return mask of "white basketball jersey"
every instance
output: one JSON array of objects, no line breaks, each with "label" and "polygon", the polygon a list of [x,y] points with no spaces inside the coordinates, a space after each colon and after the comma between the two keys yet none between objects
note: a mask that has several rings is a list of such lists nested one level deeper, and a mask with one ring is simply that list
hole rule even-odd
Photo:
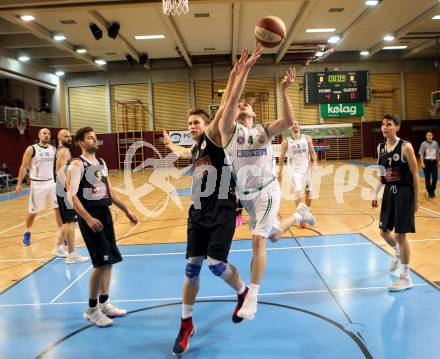
[{"label": "white basketball jersey", "polygon": [[273,155],[271,141],[266,129],[261,124],[256,124],[251,128],[247,128],[238,122],[234,133],[230,141],[224,150],[229,164],[232,168],[233,173],[236,179],[238,189],[242,192],[258,189],[273,181],[275,177],[275,159]]},{"label": "white basketball jersey", "polygon": [[298,172],[306,172],[309,166],[310,162],[310,155],[309,144],[307,138],[305,134],[301,134],[300,139],[295,139],[291,136],[287,137],[288,148],[287,149],[288,165],[294,170]]},{"label": "white basketball jersey", "polygon": [[30,168],[30,180],[39,182],[43,181],[54,180],[53,173],[55,154],[55,148],[51,145],[46,146],[48,147],[43,147],[38,144],[32,145],[34,151],[34,155],[32,158]]}]

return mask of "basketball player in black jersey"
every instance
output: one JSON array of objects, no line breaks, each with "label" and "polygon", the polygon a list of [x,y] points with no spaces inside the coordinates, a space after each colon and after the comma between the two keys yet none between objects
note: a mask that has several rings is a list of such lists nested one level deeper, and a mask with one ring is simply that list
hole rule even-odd
[{"label": "basketball player in black jersey", "polygon": [[[376,192],[376,198],[383,184],[385,186],[382,202],[379,227],[381,235],[395,251],[395,257],[392,261],[390,270],[395,271],[401,263],[400,277],[396,281],[388,286],[390,291],[402,291],[412,288],[409,266],[410,260],[410,249],[406,233],[415,233],[415,221],[414,214],[419,209],[418,192],[418,170],[416,157],[411,144],[397,137],[397,133],[400,129],[401,121],[397,116],[389,114],[384,116],[382,124],[382,132],[386,142],[378,145],[378,165],[382,167],[381,183]],[[372,207],[377,207],[377,198],[372,203]],[[394,235],[390,234],[394,228]]]},{"label": "basketball player in black jersey", "polygon": [[[63,225],[61,231],[62,237],[67,240],[68,251],[66,259],[66,264],[71,264],[84,262],[88,260],[88,257],[78,255],[75,250],[75,224],[79,218],[67,200],[67,194],[65,188],[65,183],[68,165],[69,165],[72,158],[70,149],[72,145],[72,134],[66,129],[61,129],[58,133],[58,147],[55,154],[54,167],[54,178],[56,185],[57,201]],[[56,252],[63,250],[62,246],[57,245],[54,250]]]},{"label": "basketball player in black jersey", "polygon": [[[164,130],[164,144],[181,158],[191,158],[194,170],[193,175],[192,193],[193,203],[189,210],[188,225],[187,262],[183,287],[182,319],[180,329],[173,348],[173,355],[179,355],[187,351],[189,347],[189,338],[194,334],[196,329],[192,321],[193,309],[199,288],[199,274],[205,258],[207,258],[209,270],[216,276],[220,277],[237,292],[238,300],[232,318],[234,324],[243,321],[237,315],[247,293],[247,289],[236,268],[228,262],[228,256],[235,230],[236,205],[235,200],[235,183],[228,168],[225,164],[225,157],[218,129],[218,122],[223,110],[221,105],[213,121],[209,121],[209,115],[203,110],[190,111],[188,119],[188,130],[196,144],[189,148],[184,148],[173,144],[168,134]],[[222,104],[226,101],[236,74],[232,71],[222,100]],[[205,166],[212,166],[216,171],[216,177],[208,174]]]},{"label": "basketball player in black jersey", "polygon": [[117,247],[110,207],[113,203],[123,212],[132,223],[137,223],[136,215],[132,214],[113,189],[108,178],[108,170],[106,164],[101,158],[97,159],[95,154],[98,149],[98,141],[96,135],[91,127],[80,128],[76,133],[75,138],[82,151],[82,155],[72,161],[69,167],[66,183],[68,194],[72,201],[74,210],[79,216],[78,220],[80,230],[89,252],[94,268],[91,275],[89,286],[89,307],[82,317],[100,327],[112,326],[112,318],[126,315],[127,311],[116,307],[108,302],[112,265],[123,260]]}]

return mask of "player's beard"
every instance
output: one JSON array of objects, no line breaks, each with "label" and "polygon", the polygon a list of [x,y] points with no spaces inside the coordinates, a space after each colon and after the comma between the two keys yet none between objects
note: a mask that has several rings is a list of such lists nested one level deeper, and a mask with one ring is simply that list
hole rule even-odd
[{"label": "player's beard", "polygon": [[86,147],[86,152],[90,153],[88,154],[93,154],[97,152],[98,148],[97,146],[95,147],[96,146],[91,146],[87,148]]},{"label": "player's beard", "polygon": [[67,141],[69,142],[63,142],[63,146],[69,148],[73,147],[72,146],[72,141]]}]

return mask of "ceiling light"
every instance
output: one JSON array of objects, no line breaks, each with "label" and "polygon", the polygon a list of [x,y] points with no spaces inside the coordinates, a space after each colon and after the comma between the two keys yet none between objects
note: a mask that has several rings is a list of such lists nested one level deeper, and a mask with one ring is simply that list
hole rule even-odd
[{"label": "ceiling light", "polygon": [[162,39],[166,37],[163,35],[135,35],[135,39],[138,40],[147,40],[158,39]]},{"label": "ceiling light", "polygon": [[20,19],[27,22],[35,20],[35,17],[31,15],[23,15],[19,18],[22,18]]},{"label": "ceiling light", "polygon": [[370,6],[374,6],[378,5],[379,1],[380,0],[365,0],[365,5]]},{"label": "ceiling light", "polygon": [[436,15],[431,18],[434,20],[440,20],[440,15]]},{"label": "ceiling light", "polygon": [[56,71],[56,73],[55,74],[60,77],[65,75],[66,74],[62,71]]},{"label": "ceiling light", "polygon": [[107,62],[101,59],[97,59],[96,61],[95,59],[95,63],[99,65],[105,65],[106,63]]},{"label": "ceiling light", "polygon": [[80,48],[76,49],[76,52],[80,54],[82,54],[87,53],[87,49],[83,48]]},{"label": "ceiling light", "polygon": [[387,46],[383,47],[383,50],[398,50],[405,49],[409,46],[405,45],[397,45],[393,46]]},{"label": "ceiling light", "polygon": [[17,59],[22,62],[26,62],[30,60],[31,59],[27,56],[21,56]]},{"label": "ceiling light", "polygon": [[319,51],[315,53],[315,56],[317,57],[321,57],[325,54],[324,53],[323,51]]},{"label": "ceiling light", "polygon": [[339,35],[333,35],[335,36],[331,36],[328,40],[328,43],[332,44],[336,44],[341,38],[341,36]]},{"label": "ceiling light", "polygon": [[321,33],[334,32],[337,30],[334,28],[309,28],[311,29],[306,29],[305,33]]},{"label": "ceiling light", "polygon": [[58,35],[54,35],[53,39],[57,41],[62,41],[66,39],[66,37],[62,34],[56,34]]},{"label": "ceiling light", "polygon": [[368,56],[370,53],[370,51],[368,50],[362,50],[361,52],[360,50],[360,55],[364,56]]},{"label": "ceiling light", "polygon": [[383,39],[385,41],[390,42],[394,40],[395,38],[393,35],[389,34],[387,35],[385,35]]}]

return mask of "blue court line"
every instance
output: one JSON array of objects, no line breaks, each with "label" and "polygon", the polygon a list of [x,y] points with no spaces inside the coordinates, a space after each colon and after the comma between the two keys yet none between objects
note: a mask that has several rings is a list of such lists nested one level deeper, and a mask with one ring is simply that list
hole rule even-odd
[{"label": "blue court line", "polygon": [[[364,167],[368,167],[372,165],[376,165],[376,163],[367,162],[357,161],[349,160],[347,160],[343,162],[353,164],[355,165]],[[423,171],[419,171],[419,176],[421,177],[425,177],[424,173]],[[440,173],[438,176],[438,179],[440,179]]]},{"label": "blue court line", "polygon": [[0,202],[5,201],[11,199],[18,198],[29,194],[29,189],[25,189],[27,190],[23,190],[20,194],[17,195],[17,194],[13,192],[2,195],[0,195]]}]

